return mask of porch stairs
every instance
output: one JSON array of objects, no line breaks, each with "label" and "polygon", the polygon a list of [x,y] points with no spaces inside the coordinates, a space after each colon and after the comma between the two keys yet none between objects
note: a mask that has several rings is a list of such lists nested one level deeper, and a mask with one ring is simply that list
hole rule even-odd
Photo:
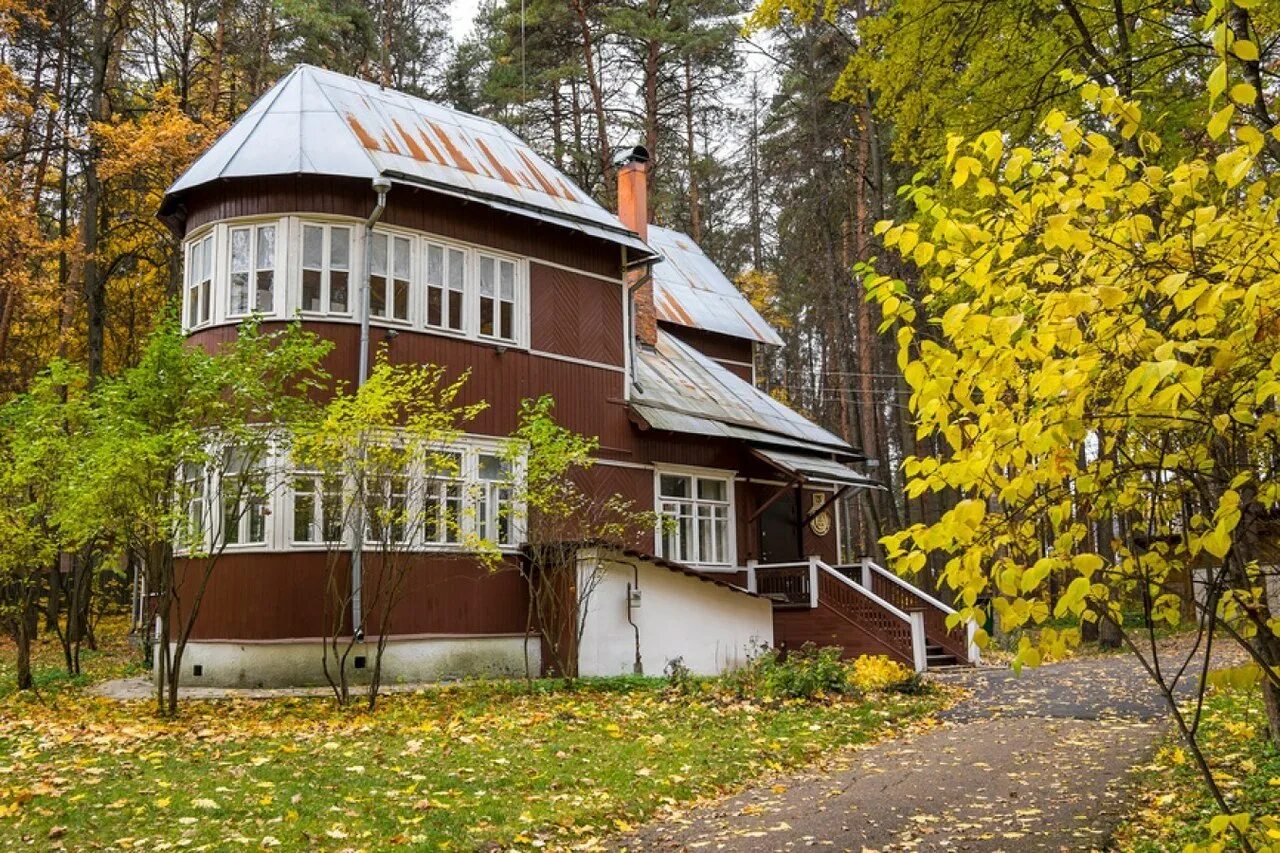
[{"label": "porch stairs", "polygon": [[808,641],[820,646],[842,646],[846,657],[882,653],[922,672],[941,668],[977,664],[980,655],[972,637],[977,626],[971,623],[947,627],[947,619],[955,610],[867,558],[848,565],[831,566],[814,556],[802,562],[769,564],[748,563],[748,589],[773,601],[775,644],[794,649]]}]

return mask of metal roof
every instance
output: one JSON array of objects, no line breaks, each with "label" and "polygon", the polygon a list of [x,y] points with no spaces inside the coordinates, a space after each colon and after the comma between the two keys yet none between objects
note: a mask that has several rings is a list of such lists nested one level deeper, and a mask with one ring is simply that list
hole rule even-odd
[{"label": "metal roof", "polygon": [[860,457],[859,453],[837,436],[813,423],[670,334],[659,329],[656,346],[637,350],[636,377],[639,387],[632,395],[632,409],[652,428],[697,435],[735,438],[756,444],[789,447],[827,454]]},{"label": "metal roof", "polygon": [[540,156],[531,147],[501,124],[364,81],[304,64],[295,67],[260,98],[166,192],[165,208],[176,194],[219,179],[276,175],[307,174],[371,179],[380,174],[450,194],[459,195],[504,210],[560,224],[652,254],[638,236]]},{"label": "metal roof", "polygon": [[665,262],[654,266],[655,300],[658,319],[671,323],[780,346],[783,341],[738,289],[689,236],[676,231],[650,224],[647,238],[649,245],[661,255]]},{"label": "metal roof", "polygon": [[884,489],[880,483],[865,474],[855,471],[844,464],[828,458],[804,454],[797,454],[771,449],[756,448],[754,452],[776,467],[800,479],[807,481],[876,489]]}]

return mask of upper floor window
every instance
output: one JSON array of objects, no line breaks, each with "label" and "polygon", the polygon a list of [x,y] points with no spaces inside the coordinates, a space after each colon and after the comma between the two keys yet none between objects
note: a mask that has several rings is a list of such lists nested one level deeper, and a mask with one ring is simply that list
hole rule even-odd
[{"label": "upper floor window", "polygon": [[269,314],[274,312],[276,239],[277,226],[273,224],[245,227],[234,227],[230,229],[230,297],[228,313],[232,315],[245,315],[253,311]]},{"label": "upper floor window", "polygon": [[370,316],[379,318],[405,321],[409,320],[409,300],[412,241],[407,237],[378,231],[372,234],[370,277]]},{"label": "upper floor window", "polygon": [[209,323],[212,313],[212,294],[214,235],[210,233],[190,243],[187,254],[186,277],[187,318],[189,327],[194,327]]},{"label": "upper floor window", "polygon": [[337,225],[302,224],[302,271],[301,310],[305,312],[350,314],[350,286],[352,251],[352,227]]},{"label": "upper floor window", "polygon": [[483,254],[478,255],[479,272],[479,332],[481,336],[514,341],[515,293],[515,265],[513,261]]},{"label": "upper floor window", "polygon": [[389,226],[379,226],[366,242],[364,229],[352,221],[329,221],[293,215],[271,219],[237,220],[214,224],[187,243],[184,318],[188,329],[245,317],[255,312],[275,318],[297,314],[351,321],[358,318],[358,271],[369,270],[369,316],[375,322],[443,332],[504,345],[525,346],[528,336],[528,279],[526,264],[518,258]]},{"label": "upper floor window", "polygon": [[466,253],[461,249],[426,241],[425,245],[426,259],[425,281],[426,299],[426,326],[460,332],[464,330],[464,311],[466,264]]},{"label": "upper floor window", "polygon": [[679,562],[697,565],[730,565],[733,559],[730,546],[731,528],[731,477],[727,475],[704,475],[672,472],[658,474],[658,510],[664,522],[661,535],[662,556]]}]

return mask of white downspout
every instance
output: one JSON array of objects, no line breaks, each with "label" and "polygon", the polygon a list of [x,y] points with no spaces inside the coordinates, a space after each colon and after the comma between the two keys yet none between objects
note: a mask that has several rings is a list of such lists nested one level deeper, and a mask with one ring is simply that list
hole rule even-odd
[{"label": "white downspout", "polygon": [[[372,187],[377,195],[377,202],[364,226],[363,258],[358,293],[360,332],[357,390],[365,384],[369,371],[370,316],[370,289],[373,229],[385,211],[387,195],[391,187],[391,180],[381,175],[373,178]],[[363,501],[363,483],[357,483],[357,488],[351,551],[351,608],[353,636],[360,642],[364,636],[362,593],[362,557],[364,526]]]}]

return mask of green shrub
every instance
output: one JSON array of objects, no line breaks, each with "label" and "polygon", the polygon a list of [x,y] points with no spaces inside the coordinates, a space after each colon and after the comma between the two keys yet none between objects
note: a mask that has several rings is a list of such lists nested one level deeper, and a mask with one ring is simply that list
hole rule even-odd
[{"label": "green shrub", "polygon": [[726,684],[740,698],[749,698],[767,701],[786,699],[811,700],[856,692],[849,670],[841,658],[841,649],[834,647],[819,648],[810,642],[798,649],[784,653],[772,648],[760,647],[745,666],[726,677]]}]

